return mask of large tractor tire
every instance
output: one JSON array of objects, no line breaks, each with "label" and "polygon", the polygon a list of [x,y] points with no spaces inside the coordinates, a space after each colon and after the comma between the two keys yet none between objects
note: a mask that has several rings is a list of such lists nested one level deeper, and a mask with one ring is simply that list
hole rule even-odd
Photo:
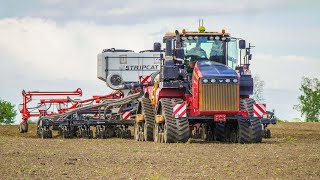
[{"label": "large tractor tire", "polygon": [[238,142],[243,144],[250,143],[261,143],[262,141],[262,128],[260,120],[258,119],[252,120],[242,119],[238,121]]},{"label": "large tractor tire", "polygon": [[[187,142],[190,136],[190,132],[189,121],[184,119],[175,119],[176,121],[176,127],[177,129],[176,134],[176,138],[178,141],[179,142]],[[173,99],[172,100],[172,109],[175,104],[182,104],[185,102],[181,99],[175,98]]]},{"label": "large tractor tire", "polygon": [[[140,137],[139,140],[141,141],[145,140],[146,141],[153,141],[154,120],[155,116],[154,109],[152,105],[150,100],[148,98],[142,97],[139,102],[138,106],[138,110],[137,112],[138,114],[142,114],[144,115],[143,132],[143,136],[145,137]],[[136,123],[136,129],[137,131],[141,131],[142,129],[138,127],[139,125],[140,124]],[[139,133],[141,134],[141,132],[137,132],[137,135],[140,136]],[[134,138],[137,139],[138,141],[138,138]]]},{"label": "large tractor tire", "polygon": [[162,115],[164,118],[164,123],[160,124],[154,127],[163,127],[163,132],[161,132],[157,129],[155,129],[155,133],[160,133],[155,137],[159,137],[159,141],[158,142],[170,143],[174,143],[181,142],[183,143],[188,141],[190,134],[189,123],[187,120],[175,119],[173,116],[173,108],[174,104],[181,104],[184,102],[180,99],[179,99],[162,98],[159,102],[157,109],[157,113],[158,115]]},{"label": "large tractor tire", "polygon": [[200,135],[201,139],[205,140],[206,141],[213,141],[214,139],[214,133],[213,135],[214,129],[214,124],[203,123],[200,128]]},{"label": "large tractor tire", "polygon": [[240,99],[240,110],[244,110],[248,111],[249,115],[249,116],[253,116],[254,114],[254,107],[253,107],[255,103],[256,103],[254,99],[250,98],[246,98],[244,99]]},{"label": "large tractor tire", "polygon": [[[261,123],[260,119],[255,119],[257,120],[239,120],[238,125],[239,125],[238,136],[238,141],[241,143],[258,143],[262,142],[262,138],[264,133],[263,126]],[[254,99],[250,98],[246,98],[244,99],[240,99],[240,110],[244,110],[248,111],[250,117],[254,116],[254,104],[256,103]]]},{"label": "large tractor tire", "polygon": [[223,122],[217,122],[216,124],[215,122],[214,135],[214,139],[215,141],[219,141],[224,142],[225,140],[225,123]]}]

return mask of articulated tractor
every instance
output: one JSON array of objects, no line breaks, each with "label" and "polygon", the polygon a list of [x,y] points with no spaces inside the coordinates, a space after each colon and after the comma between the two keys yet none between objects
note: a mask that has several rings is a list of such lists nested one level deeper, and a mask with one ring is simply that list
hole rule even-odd
[{"label": "articulated tractor", "polygon": [[[105,79],[109,87],[115,90],[138,89],[141,95],[137,101],[138,105],[131,113],[134,118],[134,138],[139,141],[152,141],[164,143],[186,142],[191,137],[220,141],[247,143],[260,143],[265,133],[271,133],[266,127],[270,122],[271,118],[254,117],[255,101],[249,97],[253,94],[253,80],[249,69],[251,57],[250,50],[252,46],[246,47],[246,41],[231,37],[224,29],[220,32],[206,32],[204,27],[200,26],[198,32],[189,32],[184,29],[180,32],[168,33],[163,37],[164,49],[162,51],[160,43],[154,43],[153,51],[145,51],[140,53],[148,52],[147,56],[140,56],[136,59],[123,50],[109,49],[110,54],[100,54],[98,60],[98,68],[98,75],[100,79]],[[246,53],[243,57],[243,62],[241,62],[242,57],[237,54],[246,49]],[[260,113],[266,114],[263,104]],[[112,54],[119,57],[115,60],[111,58]],[[143,79],[138,82],[138,77]],[[159,59],[153,59],[158,55]]]}]

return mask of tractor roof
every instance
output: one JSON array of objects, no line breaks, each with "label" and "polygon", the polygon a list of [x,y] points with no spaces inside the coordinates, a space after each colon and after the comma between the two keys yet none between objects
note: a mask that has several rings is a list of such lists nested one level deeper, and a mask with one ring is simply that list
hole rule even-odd
[{"label": "tractor roof", "polygon": [[[221,36],[223,35],[228,37],[231,35],[228,33],[224,33],[224,34],[220,32],[186,32],[184,35],[181,31],[180,34],[182,37],[183,35],[190,36],[190,35],[193,36],[211,36],[209,35],[216,36]],[[176,36],[174,32],[169,32],[165,34],[166,37],[175,36]]]}]

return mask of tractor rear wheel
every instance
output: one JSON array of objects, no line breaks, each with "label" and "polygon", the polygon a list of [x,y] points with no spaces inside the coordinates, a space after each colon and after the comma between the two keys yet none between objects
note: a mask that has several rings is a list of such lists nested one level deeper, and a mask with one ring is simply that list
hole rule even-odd
[{"label": "tractor rear wheel", "polygon": [[189,122],[186,120],[181,119],[177,119],[173,117],[173,106],[176,104],[182,104],[184,103],[182,99],[178,99],[176,98],[172,99],[168,98],[161,98],[159,102],[157,109],[157,113],[158,115],[162,115],[164,118],[164,123],[160,123],[156,126],[154,126],[159,128],[157,129],[153,132],[158,134],[157,138],[155,141],[159,142],[168,143],[184,142],[188,141],[190,135]]},{"label": "tractor rear wheel", "polygon": [[149,141],[153,141],[153,136],[154,122],[155,112],[154,114],[154,109],[151,103],[150,99],[143,97],[140,100],[138,107],[138,114],[143,114],[144,116],[143,131],[143,135],[144,137],[139,139]]},{"label": "tractor rear wheel", "polygon": [[238,128],[238,122],[236,121],[230,121],[225,124],[225,141],[231,143],[238,143],[238,136],[239,138],[238,131],[239,131]]},{"label": "tractor rear wheel", "polygon": [[[180,142],[187,142],[190,136],[190,132],[189,121],[185,119],[175,119],[176,121],[176,125],[177,129],[176,133],[176,137],[179,143]],[[172,109],[175,104],[184,104],[184,102],[183,100],[178,98],[174,98],[173,100],[172,98]]]},{"label": "tractor rear wheel", "polygon": [[259,119],[250,120],[246,119],[240,119],[238,122],[238,142],[243,144],[248,143],[261,143],[262,141],[262,128],[261,123]]},{"label": "tractor rear wheel", "polygon": [[240,110],[244,111],[242,110],[244,110],[248,111],[249,115],[249,116],[253,116],[254,114],[254,104],[256,103],[254,99],[250,98],[243,98],[245,99],[240,99]]},{"label": "tractor rear wheel", "polygon": [[214,132],[213,128],[213,124],[209,124],[205,123],[203,124],[202,124],[200,128],[201,129],[200,136],[201,134],[201,139],[205,140],[206,141],[212,141],[214,140],[214,136],[213,132]]},{"label": "tractor rear wheel", "polygon": [[225,123],[223,122],[217,122],[216,124],[215,122],[214,134],[214,138],[216,141],[220,141],[224,142],[225,140]]}]

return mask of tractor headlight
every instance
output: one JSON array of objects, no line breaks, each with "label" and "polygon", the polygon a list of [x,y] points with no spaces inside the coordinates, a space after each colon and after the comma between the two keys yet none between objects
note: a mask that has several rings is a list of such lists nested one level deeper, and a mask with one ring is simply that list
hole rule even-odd
[{"label": "tractor headlight", "polygon": [[224,80],[228,83],[230,83],[232,81],[229,79]]},{"label": "tractor headlight", "polygon": [[236,83],[239,81],[237,79],[233,79],[233,82]]},{"label": "tractor headlight", "polygon": [[216,81],[216,79],[211,79],[211,83],[215,83]]},{"label": "tractor headlight", "polygon": [[204,83],[208,83],[208,79],[204,79],[203,81]]}]

